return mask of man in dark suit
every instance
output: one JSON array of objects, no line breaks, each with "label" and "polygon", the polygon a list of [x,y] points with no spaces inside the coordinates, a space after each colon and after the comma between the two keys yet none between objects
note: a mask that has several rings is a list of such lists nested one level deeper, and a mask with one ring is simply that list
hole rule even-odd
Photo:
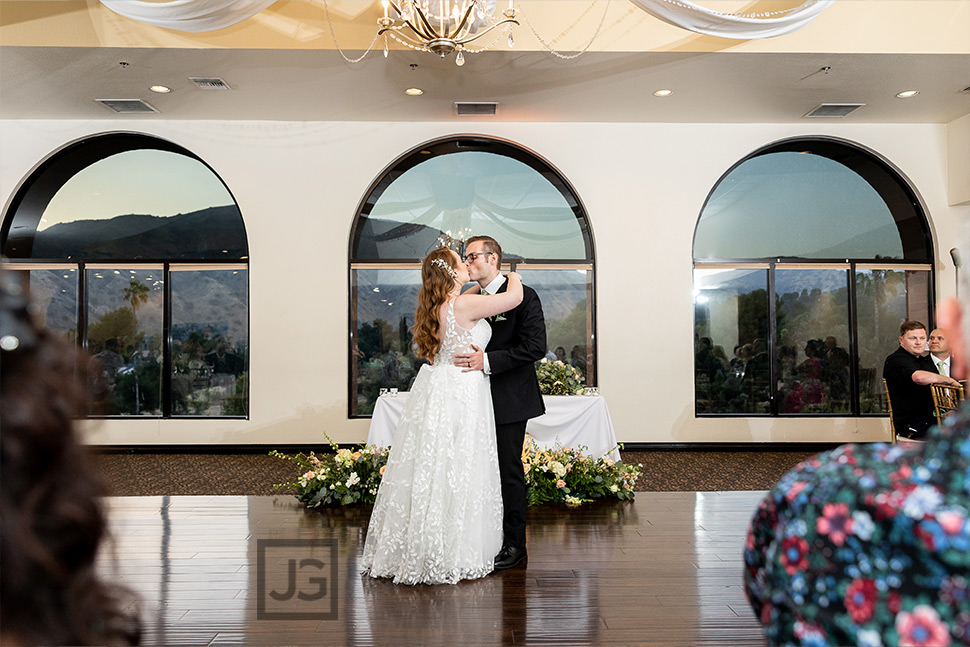
[{"label": "man in dark suit", "polygon": [[[543,313],[538,295],[531,287],[523,286],[523,301],[516,308],[491,318],[492,336],[484,352],[473,345],[474,352],[456,355],[456,364],[468,366],[465,371],[482,370],[489,375],[495,415],[498,455],[504,511],[503,528],[503,547],[495,559],[495,570],[505,570],[527,560],[526,535],[527,490],[521,457],[527,420],[543,414],[545,410],[533,363],[543,358],[546,352],[546,333]],[[494,294],[507,290],[507,280],[499,271],[502,259],[501,248],[495,240],[486,236],[474,236],[467,241],[465,260],[470,279],[479,283],[484,293]]]},{"label": "man in dark suit", "polygon": [[906,321],[900,326],[899,348],[885,359],[883,376],[886,380],[893,412],[893,424],[897,434],[907,438],[921,440],[925,437],[927,429],[935,423],[934,407],[929,385],[935,383],[958,384],[954,379],[939,374],[930,357],[923,355],[926,345],[926,327],[918,321]]}]

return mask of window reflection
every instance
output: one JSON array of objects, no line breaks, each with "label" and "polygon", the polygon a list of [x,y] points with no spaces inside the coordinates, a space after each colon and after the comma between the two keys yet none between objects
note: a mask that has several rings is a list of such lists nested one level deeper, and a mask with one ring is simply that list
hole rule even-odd
[{"label": "window reflection", "polygon": [[368,214],[362,218],[356,253],[358,259],[399,259],[422,258],[438,245],[438,238],[447,232],[469,232],[475,235],[490,235],[500,242],[507,258],[558,259],[587,259],[587,254],[583,232],[574,210],[560,190],[536,170],[523,162],[507,156],[488,152],[471,151],[446,154],[426,159],[395,178],[376,199]]},{"label": "window reflection", "polygon": [[560,360],[578,369],[586,379],[587,384],[595,384],[594,364],[590,361],[593,351],[592,311],[589,307],[592,284],[592,270],[560,269],[531,270],[521,269],[524,283],[535,289],[542,305],[545,322],[548,348],[546,358],[551,361]]},{"label": "window reflection", "polygon": [[73,344],[77,339],[77,325],[78,269],[73,266],[64,266],[60,268],[56,266],[47,269],[24,269],[28,276],[24,284],[30,286],[31,300],[34,308],[33,312],[40,325],[53,334],[62,337]]},{"label": "window reflection", "polygon": [[698,413],[768,413],[770,405],[770,366],[768,339],[767,269],[697,269],[695,273],[695,387],[696,409]]},{"label": "window reflection", "polygon": [[356,374],[356,393],[352,400],[352,412],[361,415],[371,415],[381,388],[409,389],[424,359],[417,357],[412,346],[410,329],[413,324],[420,284],[420,269],[361,269],[353,271],[354,293],[354,344],[352,349]]},{"label": "window reflection", "polygon": [[[92,379],[97,398],[94,415],[168,416],[173,415],[240,416],[248,415],[248,290],[246,286],[247,237],[241,213],[226,185],[210,167],[186,149],[159,138],[131,133],[109,133],[71,143],[41,163],[12,199],[1,229],[5,269],[30,271],[30,290],[46,326],[83,346],[100,361],[100,374]],[[169,272],[184,271],[192,268],[177,283],[171,304],[164,290]],[[195,377],[190,379],[188,366],[197,359],[206,367],[195,366]],[[188,351],[181,348],[194,333],[197,344]],[[179,348],[165,347],[167,338]],[[202,351],[202,358],[185,356]]]},{"label": "window reflection", "polygon": [[172,363],[172,413],[177,416],[244,416],[248,414],[248,310],[247,271],[244,266],[232,269],[180,270],[174,267],[171,273],[172,312],[171,347]]},{"label": "window reflection", "polygon": [[846,269],[775,269],[776,327],[778,337],[777,360],[777,384],[780,413],[850,413],[850,400],[848,334],[848,317],[849,313],[847,275]]},{"label": "window reflection", "polygon": [[94,383],[94,412],[105,415],[161,415],[161,382],[163,295],[163,267],[137,269],[104,267],[86,270],[87,296],[87,331],[88,350],[102,367]]},{"label": "window reflection", "polygon": [[858,336],[860,413],[879,413],[888,411],[882,380],[882,371],[886,357],[899,347],[898,336],[899,326],[904,320],[915,319],[930,327],[927,298],[930,272],[926,270],[880,269],[868,269],[858,268],[855,274]]}]

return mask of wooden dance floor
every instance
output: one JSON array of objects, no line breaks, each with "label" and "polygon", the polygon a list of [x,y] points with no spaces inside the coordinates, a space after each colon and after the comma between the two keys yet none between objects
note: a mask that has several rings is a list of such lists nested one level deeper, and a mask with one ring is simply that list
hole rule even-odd
[{"label": "wooden dance floor", "polygon": [[764,638],[743,594],[741,556],[747,524],[763,492],[649,493],[638,493],[635,502],[598,504],[575,510],[547,507],[529,509],[529,566],[454,585],[406,587],[358,574],[369,509],[350,508],[306,511],[290,496],[225,496],[117,497],[108,499],[115,553],[105,552],[100,568],[106,578],[124,583],[139,595],[145,645],[566,645],[761,646]]}]

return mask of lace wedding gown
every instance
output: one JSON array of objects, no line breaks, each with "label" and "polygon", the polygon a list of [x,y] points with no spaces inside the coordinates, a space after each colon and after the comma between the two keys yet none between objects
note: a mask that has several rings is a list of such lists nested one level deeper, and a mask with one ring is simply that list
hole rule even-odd
[{"label": "lace wedding gown", "polygon": [[488,377],[479,371],[465,373],[453,364],[454,353],[470,351],[472,343],[483,349],[491,336],[491,328],[481,319],[470,331],[460,327],[454,317],[454,298],[447,308],[445,337],[432,365],[421,366],[398,424],[390,454],[370,520],[362,558],[364,572],[374,577],[393,578],[394,583],[415,584],[455,583],[460,580],[480,578],[493,570],[493,560],[502,545],[502,504],[493,412]]}]

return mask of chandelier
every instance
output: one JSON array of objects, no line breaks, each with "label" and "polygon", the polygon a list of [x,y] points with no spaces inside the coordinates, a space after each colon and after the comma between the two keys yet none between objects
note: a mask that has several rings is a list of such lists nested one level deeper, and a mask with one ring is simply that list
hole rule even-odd
[{"label": "chandelier", "polygon": [[509,0],[508,8],[500,13],[496,13],[495,0],[396,0],[382,0],[384,14],[378,21],[379,27],[378,36],[384,35],[384,57],[388,55],[388,35],[410,48],[420,51],[432,52],[443,58],[453,52],[457,52],[456,64],[461,67],[464,63],[464,51],[472,53],[488,49],[493,42],[477,50],[467,49],[466,45],[504,25],[508,34],[509,47],[515,46],[510,25],[520,25],[516,18],[518,11],[514,6],[514,0]]}]

